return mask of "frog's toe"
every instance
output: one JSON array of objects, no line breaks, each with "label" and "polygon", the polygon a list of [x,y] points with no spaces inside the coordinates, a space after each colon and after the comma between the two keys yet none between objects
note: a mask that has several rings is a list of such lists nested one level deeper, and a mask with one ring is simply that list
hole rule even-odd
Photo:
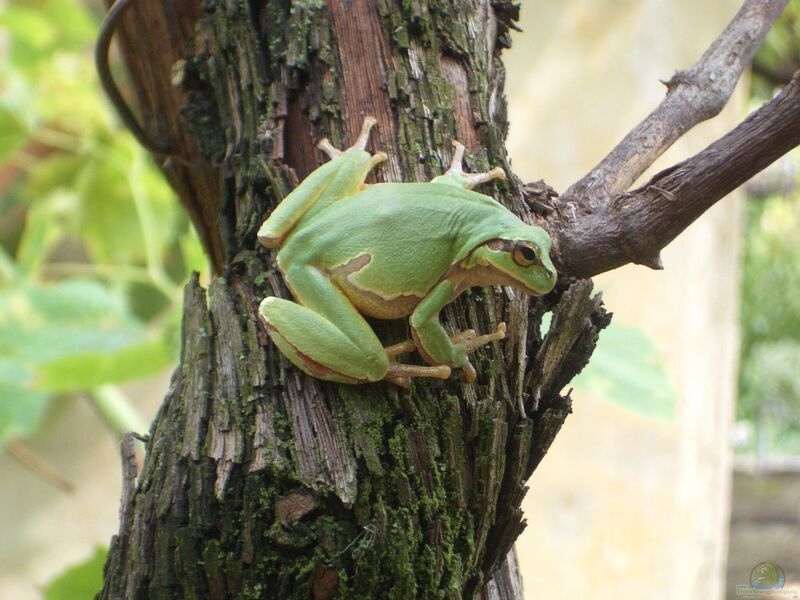
[{"label": "frog's toe", "polygon": [[468,189],[471,189],[480,184],[495,179],[506,179],[505,171],[501,168],[497,167],[487,172],[471,173],[466,173],[463,169],[462,165],[465,149],[464,145],[453,139],[454,151],[450,167],[442,177],[446,177],[456,184]]},{"label": "frog's toe", "polygon": [[322,138],[318,143],[316,147],[326,153],[329,157],[332,160],[342,155],[344,153],[332,145],[328,138]]},{"label": "frog's toe", "polygon": [[369,168],[370,170],[382,162],[388,160],[388,155],[381,151],[377,152],[370,157],[370,161]]},{"label": "frog's toe", "polygon": [[412,365],[397,363],[390,363],[389,367],[384,379],[401,386],[406,387],[402,384],[406,381],[410,383],[410,378],[417,377],[422,377],[442,379],[446,379],[450,377],[451,371],[450,367],[443,365],[428,366]]},{"label": "frog's toe", "polygon": [[373,116],[366,116],[363,122],[361,132],[353,145],[348,149],[351,150],[356,149],[361,150],[365,150],[369,139],[371,129],[377,124],[377,119]]},{"label": "frog's toe", "polygon": [[395,376],[387,375],[385,378],[386,381],[404,389],[411,389],[411,377]]},{"label": "frog's toe", "polygon": [[487,344],[495,341],[499,341],[505,338],[506,334],[506,325],[504,321],[498,324],[495,332],[479,336],[474,336],[460,342],[465,347],[466,353],[470,353],[479,348]]},{"label": "frog's toe", "polygon": [[[328,155],[331,160],[335,159],[352,150],[358,150],[365,151],[369,140],[371,130],[377,122],[376,118],[368,115],[364,120],[361,131],[354,144],[345,150],[341,150],[332,145],[328,138],[323,138],[318,142],[317,147]],[[383,152],[377,152],[371,156],[368,170],[370,170],[383,161],[387,160],[388,156]]]},{"label": "frog's toe", "polygon": [[467,188],[471,189],[478,185],[495,179],[499,179],[503,180],[507,178],[504,169],[500,167],[497,167],[487,172],[463,174],[463,176],[468,180]]},{"label": "frog's toe", "polygon": [[466,382],[470,383],[474,382],[477,377],[477,372],[473,365],[467,360],[463,366],[464,373]]}]

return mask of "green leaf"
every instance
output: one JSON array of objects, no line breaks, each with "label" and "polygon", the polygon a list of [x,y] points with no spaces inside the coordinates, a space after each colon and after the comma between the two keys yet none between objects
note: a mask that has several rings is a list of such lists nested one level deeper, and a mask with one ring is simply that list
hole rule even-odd
[{"label": "green leaf", "polygon": [[32,199],[40,198],[59,190],[74,192],[77,176],[86,166],[88,156],[69,153],[55,153],[39,159],[35,166],[26,179],[23,194]]},{"label": "green leaf", "polygon": [[78,50],[91,46],[97,28],[89,12],[75,0],[47,0],[35,2],[16,1],[0,12],[0,25],[8,34],[8,53],[12,64],[33,76],[41,72],[53,54]]},{"label": "green leaf", "polygon": [[93,16],[84,3],[76,0],[48,0],[46,11],[51,20],[59,25],[59,48],[76,49],[93,45],[96,40],[99,23]]},{"label": "green leaf", "polygon": [[87,281],[66,280],[55,284],[43,285],[28,284],[0,292],[0,355],[15,359],[27,365],[35,365],[66,355],[88,351],[109,352],[141,340],[144,335],[144,327],[131,316],[121,293],[110,291],[98,283]]},{"label": "green leaf", "polygon": [[121,382],[158,373],[169,365],[174,359],[169,346],[163,339],[145,341],[127,346],[113,352],[105,353],[91,351],[78,354],[69,355],[46,362],[38,366],[36,382],[38,389],[53,392],[62,392],[93,388],[105,384]]},{"label": "green leaf", "polygon": [[613,323],[601,333],[597,348],[589,364],[573,381],[575,387],[596,393],[610,402],[633,412],[657,419],[670,421],[674,419],[678,396],[664,369],[655,347],[649,337],[638,328]]},{"label": "green leaf", "polygon": [[83,240],[95,262],[104,263],[126,263],[143,261],[145,254],[144,241],[126,175],[107,161],[93,163],[82,173],[79,187],[83,207],[81,229]]},{"label": "green leaf", "polygon": [[206,271],[209,267],[209,261],[195,230],[192,228],[179,237],[180,246],[184,264],[184,272],[188,274],[195,271],[200,272]]},{"label": "green leaf", "polygon": [[14,112],[7,106],[0,105],[0,164],[4,163],[10,157],[14,155],[25,143],[27,139],[27,129]]},{"label": "green leaf", "polygon": [[[0,289],[0,444],[11,438],[31,433],[38,423],[50,394],[34,385],[39,365],[72,355],[90,352],[112,353],[144,340],[144,326],[131,316],[122,293],[112,291],[95,282],[74,280],[50,284],[41,284],[25,281],[13,288]],[[135,365],[139,360],[151,366],[156,359],[163,360],[161,350],[149,359],[130,359]]]},{"label": "green leaf", "polygon": [[28,369],[18,361],[0,356],[0,448],[7,440],[31,434],[36,429],[46,405],[48,395],[32,388],[31,383],[32,378]]},{"label": "green leaf", "polygon": [[26,274],[31,274],[35,273],[48,256],[50,252],[64,237],[64,228],[60,214],[68,212],[76,206],[76,198],[64,192],[58,190],[47,196],[43,197],[30,206],[26,214],[25,225],[17,247],[16,260],[19,271]]},{"label": "green leaf", "polygon": [[40,50],[51,46],[58,36],[57,25],[48,18],[46,11],[28,6],[13,5],[4,9],[0,15],[0,23],[13,37],[18,42],[23,42],[31,48]]},{"label": "green leaf", "polygon": [[83,562],[71,566],[50,582],[44,591],[44,600],[92,600],[101,588],[103,581],[102,577],[104,564],[106,560],[107,550],[100,548],[96,548],[93,554]]}]

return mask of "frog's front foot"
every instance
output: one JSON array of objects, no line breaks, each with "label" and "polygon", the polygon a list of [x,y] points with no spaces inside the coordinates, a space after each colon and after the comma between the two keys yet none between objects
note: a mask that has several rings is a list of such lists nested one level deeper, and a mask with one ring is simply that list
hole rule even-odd
[{"label": "frog's front foot", "polygon": [[[462,344],[466,349],[466,353],[470,353],[479,348],[491,342],[498,341],[504,339],[506,334],[506,323],[501,321],[493,333],[477,336],[473,330],[466,330],[458,334],[452,338],[454,342]],[[464,337],[459,338],[460,335]]]},{"label": "frog's front foot", "polygon": [[[481,347],[491,342],[499,341],[505,338],[506,332],[506,326],[505,322],[501,322],[493,333],[477,336],[473,330],[466,330],[451,338],[454,342],[462,344],[465,348],[465,352],[468,354]],[[477,378],[477,372],[468,359],[463,366],[466,382],[471,383]]]},{"label": "frog's front foot", "polygon": [[[328,155],[332,160],[352,150],[365,150],[369,139],[371,130],[378,121],[372,116],[366,116],[363,122],[361,131],[354,144],[343,151],[333,146],[328,138],[324,138],[317,143],[317,147]],[[369,169],[382,162],[388,159],[387,155],[383,152],[378,152],[371,156]]]}]

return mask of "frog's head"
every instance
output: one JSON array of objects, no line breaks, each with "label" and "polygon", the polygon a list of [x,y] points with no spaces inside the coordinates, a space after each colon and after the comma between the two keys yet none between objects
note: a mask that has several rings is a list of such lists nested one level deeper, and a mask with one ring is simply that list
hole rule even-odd
[{"label": "frog's head", "polygon": [[542,295],[551,291],[557,280],[557,274],[550,258],[551,241],[549,235],[543,229],[533,226],[525,226],[500,237],[489,240],[474,250],[469,262],[481,268],[481,278],[485,284],[507,285],[533,295]]}]

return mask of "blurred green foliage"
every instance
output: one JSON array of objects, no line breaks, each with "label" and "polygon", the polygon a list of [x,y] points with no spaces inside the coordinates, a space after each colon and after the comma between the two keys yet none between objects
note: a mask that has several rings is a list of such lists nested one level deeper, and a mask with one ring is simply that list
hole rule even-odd
[{"label": "blurred green foliage", "polygon": [[[757,434],[742,450],[800,454],[800,379],[797,374],[800,363],[800,213],[800,154],[796,149],[758,177],[759,186],[752,186],[746,209],[746,225],[740,317],[742,338],[737,418],[750,422]],[[791,0],[757,55],[752,80],[753,102],[759,104],[770,99],[800,66],[800,0]]]},{"label": "blurred green foliage", "polygon": [[[597,346],[588,364],[570,383],[577,389],[584,390],[626,410],[653,419],[670,422],[675,419],[678,394],[667,373],[660,355],[652,339],[640,328],[612,320],[611,324],[600,333]],[[550,329],[553,313],[545,313],[540,329],[543,336]]]},{"label": "blurred green foliage", "polygon": [[753,62],[752,95],[757,98],[763,100],[769,99],[775,91],[776,86],[782,86],[784,82],[789,80],[794,72],[800,69],[800,12],[800,0],[790,0],[781,16],[769,33],[764,43],[758,52]]},{"label": "blurred green foliage", "polygon": [[206,268],[202,251],[182,209],[149,157],[120,125],[100,90],[91,55],[103,8],[98,3],[90,8],[77,0],[17,0],[0,11],[0,25],[6,36],[6,60],[0,63],[0,347],[0,446],[10,439],[34,432],[48,403],[65,393],[85,393],[116,428],[141,427],[119,391],[109,390],[108,385],[160,372],[176,360],[182,286],[191,271]]},{"label": "blurred green foliage", "polygon": [[577,388],[590,391],[628,411],[659,420],[671,422],[675,419],[678,394],[667,374],[661,357],[652,339],[639,328],[612,321],[609,327],[601,333],[597,347],[588,365],[571,383]]},{"label": "blurred green foliage", "polygon": [[[768,451],[800,453],[800,378],[797,371],[800,366],[800,295],[797,290],[800,279],[800,194],[795,192],[776,192],[763,198],[751,197],[747,205],[745,249],[742,288],[741,321],[742,343],[738,418],[752,422]],[[800,156],[795,154],[785,164],[800,164]],[[797,175],[788,172],[785,176],[796,181]]]},{"label": "blurred green foliage", "polygon": [[68,568],[48,584],[43,594],[44,600],[91,600],[101,587],[103,582],[102,575],[107,553],[103,548],[97,548],[92,555],[85,560]]}]

